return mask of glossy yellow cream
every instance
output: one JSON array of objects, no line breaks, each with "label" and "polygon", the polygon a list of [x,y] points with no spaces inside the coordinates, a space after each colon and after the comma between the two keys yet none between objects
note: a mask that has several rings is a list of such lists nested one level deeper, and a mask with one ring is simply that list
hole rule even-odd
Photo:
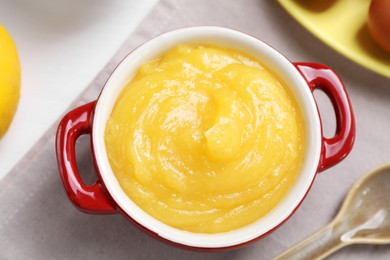
[{"label": "glossy yellow cream", "polygon": [[124,191],[142,209],[157,219],[171,226],[192,232],[213,233],[228,231],[242,227],[255,221],[272,210],[290,188],[299,170],[303,159],[304,129],[301,115],[296,103],[277,78],[252,58],[238,51],[218,47],[194,45],[179,45],[158,58],[141,66],[136,75],[120,94],[105,129],[105,142],[111,167]]}]

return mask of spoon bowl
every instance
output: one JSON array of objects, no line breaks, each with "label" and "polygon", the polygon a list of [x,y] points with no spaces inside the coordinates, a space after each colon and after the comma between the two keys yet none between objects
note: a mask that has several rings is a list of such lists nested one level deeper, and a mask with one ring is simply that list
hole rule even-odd
[{"label": "spoon bowl", "polygon": [[332,222],[319,231],[275,258],[276,259],[321,259],[329,255],[342,247],[352,244],[390,244],[390,165],[384,165],[363,176],[350,190],[339,212]]},{"label": "spoon bowl", "polygon": [[358,243],[366,243],[385,244],[390,243],[390,166],[384,166],[366,175],[353,186],[346,199],[338,215],[335,220],[341,226],[343,230],[349,230],[341,236],[342,242],[352,240]]}]

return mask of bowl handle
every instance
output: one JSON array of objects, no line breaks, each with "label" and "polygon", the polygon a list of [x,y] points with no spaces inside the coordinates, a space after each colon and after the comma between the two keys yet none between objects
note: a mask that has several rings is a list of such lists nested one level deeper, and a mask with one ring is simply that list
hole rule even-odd
[{"label": "bowl handle", "polygon": [[102,185],[99,178],[93,185],[87,186],[82,180],[78,171],[76,162],[75,149],[76,140],[83,134],[91,134],[91,124],[96,101],[88,103],[73,110],[65,115],[58,126],[56,138],[56,152],[58,165],[60,174],[64,187],[69,198],[75,206],[83,212],[99,214],[112,214],[117,212],[115,204],[110,196]]},{"label": "bowl handle", "polygon": [[322,64],[312,63],[292,63],[298,70],[307,82],[312,93],[316,89],[320,89],[327,95],[331,102],[335,111],[336,119],[336,131],[334,136],[330,138],[322,137],[322,149],[321,156],[318,168],[318,171],[322,171],[336,164],[342,160],[348,155],[352,148],[354,143],[356,130],[355,129],[355,121],[354,116],[349,98],[345,88],[339,76],[330,68]]}]

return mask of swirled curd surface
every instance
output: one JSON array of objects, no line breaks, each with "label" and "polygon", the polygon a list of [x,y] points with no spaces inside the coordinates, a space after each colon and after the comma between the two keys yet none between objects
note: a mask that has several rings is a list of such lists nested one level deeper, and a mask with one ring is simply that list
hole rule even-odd
[{"label": "swirled curd surface", "polygon": [[125,193],[143,210],[160,221],[177,228],[193,232],[214,233],[229,231],[252,223],[273,209],[290,188],[299,170],[303,159],[304,129],[301,114],[292,96],[277,78],[254,59],[238,51],[213,46],[191,45],[179,45],[157,59],[142,65],[135,76],[119,96],[105,129],[105,142],[111,167]]}]

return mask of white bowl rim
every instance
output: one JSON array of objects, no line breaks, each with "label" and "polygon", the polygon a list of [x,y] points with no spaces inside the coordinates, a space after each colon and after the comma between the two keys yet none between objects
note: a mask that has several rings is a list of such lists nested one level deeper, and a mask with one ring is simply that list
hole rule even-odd
[{"label": "white bowl rim", "polygon": [[[317,108],[312,94],[305,80],[290,61],[277,51],[259,39],[238,31],[221,27],[211,26],[200,26],[183,28],[162,34],[144,43],[123,59],[108,79],[96,103],[92,129],[92,143],[96,162],[102,181],[113,199],[125,214],[144,227],[162,238],[181,245],[200,248],[217,248],[232,247],[247,243],[269,233],[284,222],[294,212],[306,195],[316,175],[321,153],[321,142],[322,138],[321,125]],[[107,120],[111,112],[118,95],[127,82],[132,78],[139,66],[145,62],[157,57],[179,43],[196,43],[220,45],[240,50],[258,59],[284,81],[288,81],[294,95],[300,105],[306,124],[306,156],[300,173],[294,185],[278,205],[269,213],[255,222],[242,228],[228,232],[213,234],[194,233],[176,229],[157,220],[146,213],[139,207],[125,194],[112,171],[108,159],[104,139],[104,132]]]}]

